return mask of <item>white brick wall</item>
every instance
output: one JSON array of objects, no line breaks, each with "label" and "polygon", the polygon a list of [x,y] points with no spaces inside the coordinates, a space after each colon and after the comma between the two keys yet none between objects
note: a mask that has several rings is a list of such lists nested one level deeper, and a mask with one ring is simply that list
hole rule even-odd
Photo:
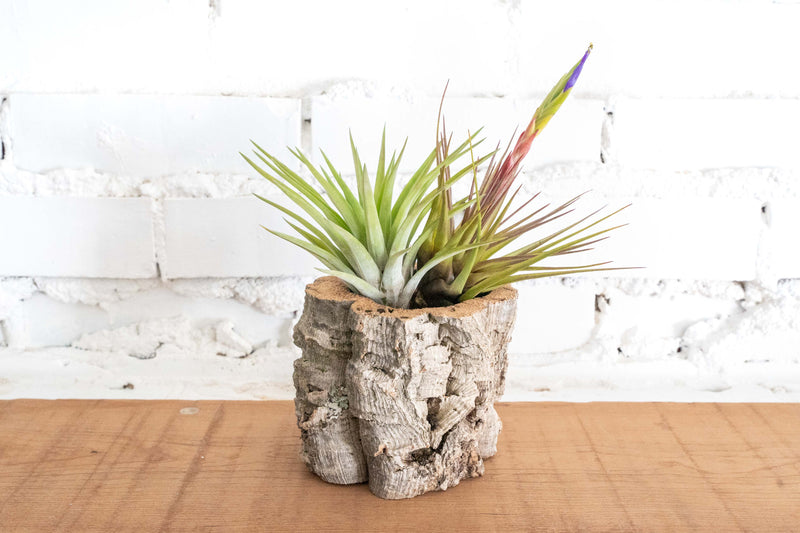
[{"label": "white brick wall", "polygon": [[767,221],[768,229],[762,239],[763,245],[761,250],[763,265],[769,275],[776,278],[800,278],[800,245],[798,245],[798,235],[800,231],[800,201],[794,199],[776,198],[765,204],[765,217]]},{"label": "white brick wall", "polygon": [[800,5],[757,0],[705,0],[701,2],[682,0],[671,2],[624,0],[597,2],[569,0],[547,4],[521,2],[517,11],[511,16],[518,40],[520,78],[517,83],[525,87],[547,85],[540,75],[540,68],[558,69],[573,56],[568,50],[581,47],[588,40],[592,40],[596,48],[583,80],[586,90],[599,93],[635,96],[704,97],[763,95],[795,97],[800,91],[800,79],[788,69],[789,51],[798,45],[798,35],[791,29],[800,14]]},{"label": "white brick wall", "polygon": [[800,137],[800,100],[712,100],[704,99],[638,100],[624,99],[616,103],[614,113],[614,146],[619,163],[634,167],[680,169],[727,167],[800,167],[800,152],[797,148]]},{"label": "white brick wall", "polygon": [[148,0],[111,5],[101,0],[91,0],[72,6],[59,2],[44,0],[8,0],[2,5],[3,14],[0,18],[0,49],[5,50],[0,61],[0,91],[19,92],[92,92],[101,91],[186,92],[209,78],[207,58],[207,4],[188,0]]},{"label": "white brick wall", "polygon": [[706,97],[751,95],[793,97],[800,91],[800,83],[791,67],[791,51],[797,49],[798,35],[794,30],[800,11],[797,3],[762,0],[649,1],[615,0],[600,3],[583,0],[543,3],[472,0],[430,2],[421,0],[379,5],[358,0],[305,0],[281,3],[237,0],[216,4],[191,1],[146,0],[113,7],[99,0],[69,6],[52,0],[7,0],[0,22],[0,49],[14,51],[3,55],[0,91],[47,92],[237,93],[303,96],[320,92],[334,82],[356,80],[422,90],[435,97],[449,77],[453,96],[497,93],[529,95],[546,92],[591,40],[597,47],[581,83],[586,95],[603,95]]},{"label": "white brick wall", "polygon": [[[291,233],[291,228],[283,222],[281,213],[253,197],[223,199],[166,199],[165,204],[165,228],[166,238],[165,259],[162,272],[167,278],[274,276],[313,276],[318,273],[314,269],[322,266],[310,255],[262,229],[262,225],[274,230]],[[274,200],[285,201],[281,197]]]},{"label": "white brick wall", "polygon": [[153,238],[153,224],[150,198],[99,198],[0,196],[0,251],[0,276],[58,276],[140,278],[150,277],[156,274]]},{"label": "white brick wall", "polygon": [[4,320],[4,328],[9,346],[23,348],[38,348],[52,346],[68,345],[85,332],[106,329],[110,324],[106,312],[96,306],[66,303],[48,297],[40,292],[27,299],[13,310]]},{"label": "white brick wall", "polygon": [[[143,333],[137,334],[136,329],[141,323],[153,330],[153,324],[175,324],[182,320],[190,321],[200,330],[218,326],[222,322],[230,322],[237,335],[242,336],[250,346],[267,344],[277,346],[287,346],[290,342],[291,317],[286,313],[266,314],[237,300],[181,295],[164,287],[147,290],[143,288],[132,295],[117,302],[106,301],[100,306],[66,300],[55,294],[38,293],[16,306],[4,320],[8,346],[20,348],[36,348],[66,345],[88,345],[88,339],[81,344],[80,339],[85,335],[94,335],[93,343],[103,342],[106,349],[126,351],[126,343],[148,344],[153,341]],[[190,330],[170,341],[185,348],[192,347],[192,334],[198,332]]]},{"label": "white brick wall", "polygon": [[41,171],[57,168],[88,167],[124,175],[143,175],[153,177],[184,172],[247,173],[249,168],[238,152],[251,153],[250,139],[284,158],[288,156],[285,146],[300,146],[300,101],[291,99],[190,96],[91,95],[19,95],[11,95],[9,103],[10,128],[15,166],[26,170]]},{"label": "white brick wall", "polygon": [[[703,280],[750,280],[755,278],[758,246],[761,228],[760,203],[753,200],[687,198],[679,200],[632,199],[631,207],[619,214],[620,221],[628,224],[590,253],[596,259],[613,258],[615,265],[645,267],[643,271],[629,270],[613,274],[626,277],[669,278]],[[626,205],[621,201],[613,205]]]},{"label": "white brick wall", "polygon": [[589,190],[576,215],[608,203],[609,208],[634,203],[617,221],[629,224],[578,262],[613,259],[615,265],[647,268],[522,283],[507,393],[511,399],[800,399],[799,301],[800,249],[794,244],[800,221],[800,76],[792,66],[799,43],[800,3],[757,0],[563,2],[543,3],[472,0],[393,3],[309,0],[291,2],[152,0],[124,3],[7,0],[0,8],[0,336],[0,396],[291,397],[291,323],[301,310],[303,283],[315,277],[315,260],[258,227],[287,228],[280,214],[248,195],[253,191],[285,201],[239,158],[252,139],[285,158],[287,145],[304,147],[315,162],[322,147],[346,174],[353,173],[346,131],[352,130],[364,160],[374,165],[384,123],[391,148],[410,138],[402,172],[412,171],[432,146],[440,94],[449,79],[444,115],[456,138],[484,125],[485,149],[508,143],[515,128],[525,126],[542,96],[592,41],[596,46],[571,97],[535,143],[520,180],[525,195],[542,190],[553,202]]},{"label": "white brick wall", "polygon": [[595,292],[589,287],[569,287],[558,284],[537,284],[529,281],[518,285],[519,298],[518,303],[518,316],[509,350],[513,353],[540,354],[563,351],[578,348],[590,340],[595,324],[594,308]]}]

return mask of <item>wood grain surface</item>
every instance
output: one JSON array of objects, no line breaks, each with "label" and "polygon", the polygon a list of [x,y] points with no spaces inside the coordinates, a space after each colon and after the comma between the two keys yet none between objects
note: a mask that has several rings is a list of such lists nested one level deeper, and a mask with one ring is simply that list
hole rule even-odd
[{"label": "wood grain surface", "polygon": [[800,404],[514,403],[497,408],[504,422],[497,456],[487,461],[485,477],[467,481],[445,492],[430,493],[410,500],[385,501],[372,496],[365,485],[339,486],[326,484],[308,472],[298,458],[299,437],[291,402],[77,401],[14,400],[0,403],[0,528],[1,532],[180,531],[505,531],[800,531]]}]

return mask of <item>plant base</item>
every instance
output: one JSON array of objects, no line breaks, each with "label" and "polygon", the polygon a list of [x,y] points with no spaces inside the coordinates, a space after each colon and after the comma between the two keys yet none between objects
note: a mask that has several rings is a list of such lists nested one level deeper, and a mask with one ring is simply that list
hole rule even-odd
[{"label": "plant base", "polygon": [[311,470],[325,481],[342,484],[369,482],[370,490],[379,497],[390,499],[409,498],[432,490],[445,490],[465,478],[482,476],[484,469],[483,460],[495,454],[501,423],[492,403],[503,394],[507,361],[506,349],[515,317],[517,291],[507,286],[485,296],[449,307],[407,310],[386,307],[351,292],[338,278],[324,277],[307,286],[304,312],[294,331],[294,341],[302,350],[302,357],[295,361],[296,413],[302,437],[302,457]]}]

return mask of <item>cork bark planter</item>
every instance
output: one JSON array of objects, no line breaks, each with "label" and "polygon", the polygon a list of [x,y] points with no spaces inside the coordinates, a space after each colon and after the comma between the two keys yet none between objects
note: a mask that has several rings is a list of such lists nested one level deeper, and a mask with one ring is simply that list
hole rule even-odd
[{"label": "cork bark planter", "polygon": [[369,482],[370,491],[383,499],[409,498],[432,490],[445,490],[465,478],[482,476],[484,468],[483,460],[495,454],[501,423],[492,404],[503,394],[507,364],[507,348],[516,312],[516,290],[505,286],[487,295],[449,307],[407,310],[390,308],[351,292],[338,278],[324,277],[307,286],[304,312],[294,331],[294,342],[302,349],[302,356],[294,363],[295,407],[302,443],[301,455],[311,471],[327,482],[341,484]]}]

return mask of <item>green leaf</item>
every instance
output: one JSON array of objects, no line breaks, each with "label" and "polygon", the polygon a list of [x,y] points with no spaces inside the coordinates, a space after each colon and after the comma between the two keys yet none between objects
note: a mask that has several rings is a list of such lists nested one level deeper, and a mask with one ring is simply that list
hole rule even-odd
[{"label": "green leaf", "polygon": [[386,128],[384,123],[384,127],[382,133],[380,149],[374,189],[374,202],[379,212],[383,199],[383,194],[385,186],[385,182],[386,164],[385,165],[386,150],[385,146],[386,142]]},{"label": "green leaf", "polygon": [[365,296],[379,303],[385,303],[383,300],[383,295],[380,290],[370,284],[363,279],[350,273],[332,270],[317,269],[326,274],[332,275],[340,278],[353,288],[356,292]]},{"label": "green leaf", "polygon": [[386,176],[382,196],[381,203],[379,207],[379,215],[387,243],[391,242],[392,212],[392,200],[396,178],[400,162],[405,151],[407,143],[407,138],[398,155],[393,154],[386,171]]},{"label": "green leaf", "polygon": [[299,215],[286,207],[263,197],[257,194],[254,194],[257,198],[291,217],[299,222],[320,241],[324,244],[324,248],[340,257],[344,262],[346,260],[338,248],[330,241],[326,235],[315,226]]},{"label": "green leaf", "polygon": [[[299,193],[277,179],[271,178],[273,183],[296,204],[308,214],[328,235],[345,256],[351,268],[366,281],[377,286],[380,280],[380,269],[362,243],[350,233],[327,218]],[[257,170],[262,171],[258,167],[254,165]]]},{"label": "green leaf", "polygon": [[366,166],[361,164],[359,156],[351,134],[350,141],[353,158],[357,171],[356,175],[358,186],[359,197],[365,217],[366,239],[366,245],[370,254],[380,269],[385,266],[388,256],[383,232],[374,198],[374,194],[370,184]]},{"label": "green leaf", "polygon": [[419,268],[416,272],[409,280],[401,293],[398,304],[404,308],[408,306],[419,284],[427,272],[443,261],[457,254],[469,249],[477,247],[479,245],[474,244],[470,245],[458,246],[452,249],[448,248],[440,251],[426,263]]},{"label": "green leaf", "polygon": [[344,221],[348,230],[356,236],[361,226],[359,219],[353,212],[352,206],[348,202],[345,197],[327,175],[317,170],[307,157],[298,149],[290,149],[290,151],[309,171],[322,186]]},{"label": "green leaf", "polygon": [[483,288],[475,286],[466,291],[459,297],[459,301],[465,301],[476,297],[507,284],[533,279],[593,272],[621,270],[628,269],[628,267],[610,267],[608,268],[596,268],[581,270],[570,270],[572,269],[557,270],[527,274],[520,274],[507,276],[487,285]]},{"label": "green leaf", "polygon": [[381,285],[387,296],[387,301],[392,303],[392,305],[398,301],[403,288],[410,277],[413,264],[420,246],[433,230],[433,226],[429,223],[427,227],[413,244],[403,249],[395,251],[390,255],[383,273],[382,281]]},{"label": "green leaf", "polygon": [[[339,214],[329,206],[327,201],[323,198],[321,194],[310,185],[301,177],[276,158],[264,150],[254,142],[253,143],[262,153],[254,152],[257,157],[277,173],[287,182],[310,201],[330,220],[342,227],[346,228],[347,226],[345,222]],[[253,162],[246,158],[247,161],[266,177],[265,173],[260,170]],[[267,178],[274,183],[279,180],[275,178]]]},{"label": "green leaf", "polygon": [[307,251],[329,268],[337,269],[348,272],[352,272],[347,266],[336,257],[322,248],[298,238],[260,226],[264,229],[272,234],[293,244]]},{"label": "green leaf", "polygon": [[[563,250],[586,241],[602,234],[618,229],[625,225],[621,225],[602,230],[575,240],[559,247],[553,248],[554,244],[549,245],[546,249],[541,249],[536,251],[531,258],[509,266],[503,269],[484,276],[481,282],[470,284],[470,290],[466,292],[472,294],[476,291],[480,294],[503,284],[502,280],[522,270],[528,269],[532,265],[547,258],[558,254]],[[556,242],[562,242],[585,231],[589,228],[602,221],[602,219],[586,227]],[[564,271],[575,272],[566,266]]]}]

